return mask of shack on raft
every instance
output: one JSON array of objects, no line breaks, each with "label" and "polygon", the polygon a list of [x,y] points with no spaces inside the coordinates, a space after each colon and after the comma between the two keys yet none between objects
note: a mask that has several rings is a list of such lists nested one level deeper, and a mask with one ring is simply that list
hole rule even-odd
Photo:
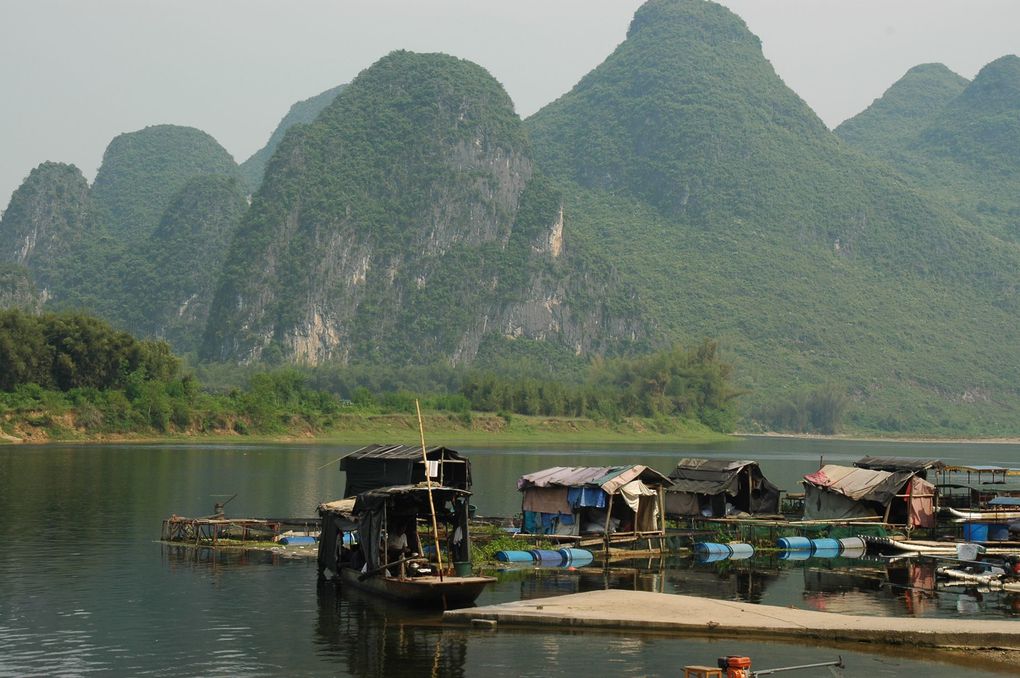
[{"label": "shack on raft", "polygon": [[805,489],[804,518],[810,520],[842,520],[879,519],[886,524],[912,527],[933,528],[936,524],[936,486],[921,477],[919,470],[886,471],[836,465],[825,465],[817,472],[804,476],[803,484]]},{"label": "shack on raft", "polygon": [[340,460],[340,470],[346,471],[346,485],[343,497],[351,498],[367,491],[383,487],[415,485],[426,481],[426,472],[431,482],[450,488],[471,491],[471,472],[469,460],[454,450],[442,446],[426,448],[423,459],[422,446],[372,444],[354,451]]},{"label": "shack on raft", "polygon": [[644,465],[577,467],[554,467],[521,476],[518,482],[518,490],[522,492],[522,534],[543,535],[566,541],[574,541],[583,546],[603,545],[608,550],[611,545],[647,540],[648,548],[661,550],[665,529],[665,490],[672,482],[659,472]]},{"label": "shack on raft", "polygon": [[665,509],[668,517],[723,517],[734,514],[765,515],[778,514],[781,490],[766,478],[757,462],[748,460],[712,460],[700,458],[683,458],[669,476],[673,486],[666,488]]}]

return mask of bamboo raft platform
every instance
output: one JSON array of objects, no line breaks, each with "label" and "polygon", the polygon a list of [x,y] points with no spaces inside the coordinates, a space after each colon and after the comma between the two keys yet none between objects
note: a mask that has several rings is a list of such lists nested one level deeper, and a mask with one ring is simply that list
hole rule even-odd
[{"label": "bamboo raft platform", "polygon": [[217,545],[220,539],[226,538],[228,532],[238,535],[229,537],[243,542],[252,541],[274,541],[280,536],[286,526],[301,527],[308,533],[310,527],[317,527],[319,520],[315,518],[229,518],[217,516],[193,518],[174,515],[162,521],[160,539],[164,542]]}]

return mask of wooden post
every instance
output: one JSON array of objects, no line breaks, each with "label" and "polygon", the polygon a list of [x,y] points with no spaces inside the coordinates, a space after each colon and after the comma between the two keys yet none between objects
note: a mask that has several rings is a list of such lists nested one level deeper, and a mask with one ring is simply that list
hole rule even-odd
[{"label": "wooden post", "polygon": [[614,495],[610,493],[606,511],[607,514],[604,529],[605,552],[608,557],[610,549],[610,532],[609,530],[610,526],[611,514],[613,506]]},{"label": "wooden post", "polygon": [[440,581],[443,582],[443,568],[440,539],[438,531],[436,513],[433,498],[424,434],[423,423],[418,400],[416,398],[416,410],[419,424],[423,461],[425,465],[425,475],[431,515],[431,520],[436,549],[439,575]]}]

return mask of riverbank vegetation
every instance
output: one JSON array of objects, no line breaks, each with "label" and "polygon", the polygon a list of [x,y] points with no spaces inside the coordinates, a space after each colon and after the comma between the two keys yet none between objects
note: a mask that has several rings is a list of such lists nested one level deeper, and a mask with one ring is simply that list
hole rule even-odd
[{"label": "riverbank vegetation", "polygon": [[[78,440],[127,438],[200,437],[321,438],[356,441],[413,436],[417,429],[415,399],[421,400],[428,430],[448,440],[522,442],[556,440],[582,442],[638,438],[707,440],[733,431],[738,393],[731,385],[731,367],[720,359],[717,345],[707,341],[691,349],[676,346],[644,357],[597,361],[574,381],[534,376],[522,377],[438,365],[395,371],[351,367],[252,369],[210,366],[192,370],[161,341],[138,340],[94,318],[72,313],[33,315],[15,310],[0,312],[0,432],[6,440]],[[203,386],[202,376],[213,378]]]}]

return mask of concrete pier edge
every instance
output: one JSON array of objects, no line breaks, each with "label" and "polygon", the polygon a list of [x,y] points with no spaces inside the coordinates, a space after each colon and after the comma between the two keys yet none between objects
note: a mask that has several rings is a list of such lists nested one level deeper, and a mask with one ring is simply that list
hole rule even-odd
[{"label": "concrete pier edge", "polygon": [[805,640],[842,646],[857,643],[886,647],[901,647],[937,649],[952,653],[981,651],[982,659],[1015,664],[1020,658],[1020,621],[884,617],[849,615],[670,594],[634,591],[603,590],[444,612],[444,622],[470,624],[475,620],[493,621],[498,625],[614,630],[714,638],[733,638],[789,642]]}]

